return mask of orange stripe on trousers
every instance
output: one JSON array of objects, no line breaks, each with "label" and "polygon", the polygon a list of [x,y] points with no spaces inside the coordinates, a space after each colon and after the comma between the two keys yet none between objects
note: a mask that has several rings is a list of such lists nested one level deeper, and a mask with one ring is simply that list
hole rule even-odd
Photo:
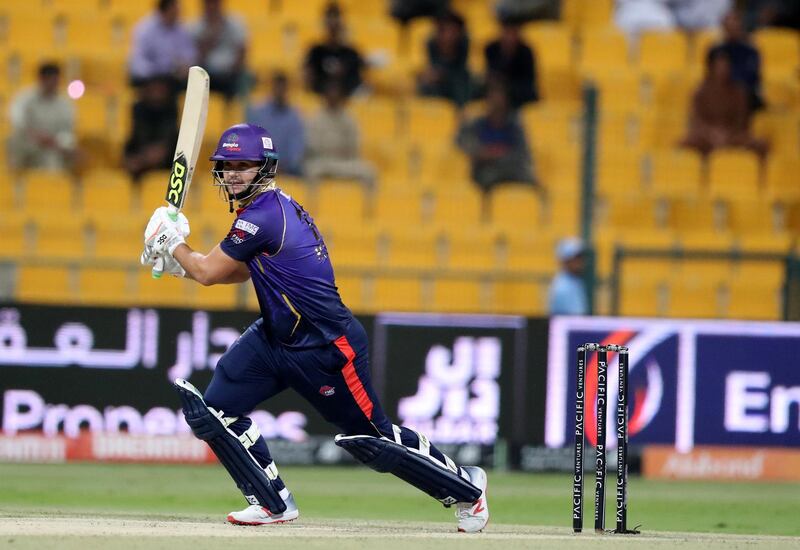
[{"label": "orange stripe on trousers", "polygon": [[347,363],[342,371],[345,380],[350,391],[359,407],[368,419],[372,421],[373,404],[356,372],[353,361],[355,357],[355,353],[344,335],[333,342],[347,359]]}]

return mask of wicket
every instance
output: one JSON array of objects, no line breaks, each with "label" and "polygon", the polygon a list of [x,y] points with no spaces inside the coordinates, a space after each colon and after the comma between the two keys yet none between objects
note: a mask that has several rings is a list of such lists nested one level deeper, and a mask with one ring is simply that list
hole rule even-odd
[{"label": "wicket", "polygon": [[595,466],[595,532],[605,533],[606,451],[606,424],[608,393],[608,352],[618,353],[618,385],[616,415],[617,455],[616,490],[616,529],[612,532],[622,534],[635,534],[639,531],[627,529],[627,492],[628,398],[627,385],[629,357],[628,348],[614,344],[587,343],[577,348],[574,462],[574,474],[572,492],[572,507],[573,531],[577,533],[582,532],[583,522],[583,479],[585,416],[585,397],[587,352],[597,352],[597,393],[596,408],[597,430]]}]

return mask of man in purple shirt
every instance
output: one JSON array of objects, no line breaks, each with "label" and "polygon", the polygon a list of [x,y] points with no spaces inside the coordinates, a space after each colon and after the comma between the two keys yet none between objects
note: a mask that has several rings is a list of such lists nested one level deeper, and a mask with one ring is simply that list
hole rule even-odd
[{"label": "man in purple shirt", "polygon": [[261,402],[291,387],[341,431],[334,441],[361,462],[378,471],[392,473],[449,506],[456,503],[459,532],[480,532],[488,522],[487,479],[482,468],[457,465],[419,432],[392,424],[379,402],[370,380],[367,336],[361,324],[341,301],[325,242],[312,217],[292,197],[276,186],[278,156],[270,133],[253,124],[237,124],[224,132],[212,157],[215,185],[221,187],[231,207],[237,203],[236,217],[227,236],[205,256],[187,246],[188,222],[183,214],[174,222],[163,207],[156,210],[146,230],[143,263],[150,266],[159,256],[165,260],[165,270],[194,279],[204,285],[252,281],[261,310],[261,315],[217,363],[211,382],[204,395],[183,379],[175,380],[186,420],[195,435],[208,443],[251,505],[227,516],[230,523],[248,525],[266,525],[294,520],[300,515],[293,497],[284,483],[256,425],[246,416]]},{"label": "man in purple shirt", "polygon": [[177,0],[158,0],[156,12],[141,20],[134,28],[129,65],[130,82],[135,86],[154,77],[168,76],[174,79],[176,83],[184,83],[190,66],[196,63],[197,52],[193,39],[187,31],[179,22],[179,6]]}]

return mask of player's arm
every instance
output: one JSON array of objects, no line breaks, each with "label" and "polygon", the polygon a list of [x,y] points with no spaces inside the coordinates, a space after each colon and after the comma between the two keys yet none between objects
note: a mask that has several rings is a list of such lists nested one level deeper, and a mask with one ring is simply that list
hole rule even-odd
[{"label": "player's arm", "polygon": [[246,264],[229,257],[217,244],[206,256],[196,251],[183,242],[176,247],[172,256],[179,262],[186,272],[186,277],[193,279],[205,286],[220,284],[229,284],[245,282],[250,278],[250,273]]}]

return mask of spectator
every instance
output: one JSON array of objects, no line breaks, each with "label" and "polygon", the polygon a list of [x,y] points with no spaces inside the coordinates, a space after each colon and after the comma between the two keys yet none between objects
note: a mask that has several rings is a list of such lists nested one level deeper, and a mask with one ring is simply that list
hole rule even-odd
[{"label": "spectator", "polygon": [[751,112],[763,108],[764,104],[761,94],[760,54],[750,43],[748,34],[744,27],[741,15],[736,11],[731,11],[724,17],[723,22],[724,37],[723,41],[712,48],[712,52],[725,51],[730,61],[732,78],[745,86],[748,97],[748,105]]},{"label": "spectator", "polygon": [[309,121],[308,128],[307,151],[305,165],[305,172],[311,181],[316,183],[322,178],[359,179],[370,190],[374,189],[375,171],[371,164],[361,159],[359,155],[359,134],[356,122],[346,111],[344,106],[346,101],[343,87],[335,82],[330,82],[325,89],[322,107],[314,118]]},{"label": "spectator", "polygon": [[391,16],[399,21],[404,26],[411,20],[418,17],[437,17],[443,15],[447,10],[449,6],[449,0],[390,0],[390,12]]},{"label": "spectator", "polygon": [[142,83],[139,90],[140,98],[134,105],[132,111],[132,130],[124,151],[124,166],[136,182],[143,174],[150,170],[169,169],[173,158],[178,131],[178,115],[176,105],[172,95],[171,80],[168,76],[152,77],[148,82]]},{"label": "spectator", "polygon": [[489,191],[493,185],[503,182],[522,182],[537,183],[533,174],[533,166],[524,131],[515,114],[511,109],[505,89],[499,85],[490,85],[486,97],[486,114],[462,125],[457,136],[457,144],[470,157],[472,178],[483,191]]},{"label": "spectator", "polygon": [[743,85],[733,78],[730,56],[726,49],[715,48],[709,51],[707,58],[707,69],[705,78],[694,95],[687,136],[681,145],[698,149],[702,154],[708,154],[714,149],[724,147],[741,147],[750,149],[763,156],[767,151],[766,143],[751,136],[749,129],[749,113],[747,92]]},{"label": "spectator", "polygon": [[324,24],[326,32],[326,37],[323,43],[313,46],[307,54],[304,67],[306,84],[309,89],[319,94],[324,93],[330,81],[336,81],[343,89],[346,96],[350,96],[362,83],[362,74],[365,64],[359,53],[345,42],[345,30],[341,12],[337,3],[333,2],[326,7],[324,15]]},{"label": "spectator", "polygon": [[585,248],[582,240],[575,238],[566,238],[557,244],[556,254],[561,266],[551,283],[548,294],[548,309],[550,315],[586,315],[590,313],[586,289],[583,277],[585,266]]},{"label": "spectator", "polygon": [[301,175],[303,158],[306,138],[304,124],[300,113],[288,102],[288,80],[286,74],[282,72],[276,72],[272,78],[272,98],[258,105],[248,107],[246,117],[248,123],[256,124],[267,129],[275,141],[277,149],[280,153],[280,165],[282,174]]},{"label": "spectator", "polygon": [[671,7],[675,17],[676,23],[680,28],[689,31],[694,31],[709,28],[717,28],[721,23],[725,15],[732,9],[733,0],[671,0]]},{"label": "spectator", "polygon": [[560,0],[498,0],[495,6],[496,15],[499,20],[506,21],[511,21],[520,24],[537,19],[558,19],[560,10]]},{"label": "spectator", "polygon": [[745,5],[748,20],[752,23],[751,27],[773,26],[774,27],[786,27],[800,30],[800,3],[796,0],[751,0]]},{"label": "spectator", "polygon": [[473,97],[475,86],[467,66],[469,47],[469,40],[463,18],[454,12],[449,12],[438,18],[434,35],[430,37],[426,45],[428,61],[428,65],[418,77],[417,89],[420,94],[424,96],[444,97],[456,103],[460,108]]},{"label": "spectator", "polygon": [[155,77],[168,77],[172,79],[173,91],[180,89],[185,83],[189,67],[197,62],[197,51],[191,36],[179,22],[179,6],[177,0],[158,0],[156,13],[146,17],[137,24],[133,32],[129,69],[131,82],[135,87]]},{"label": "spectator", "polygon": [[631,37],[637,37],[640,33],[648,31],[666,31],[673,30],[676,25],[675,17],[670,8],[668,0],[617,0],[613,16],[614,22],[618,28]]},{"label": "spectator", "polygon": [[208,71],[210,78],[210,90],[222,93],[228,101],[232,99],[242,87],[245,74],[244,65],[246,53],[247,34],[244,24],[239,18],[224,14],[222,10],[222,0],[203,0],[203,15],[191,25],[189,31],[193,38],[198,51],[199,63]]},{"label": "spectator", "polygon": [[516,109],[525,103],[538,100],[538,92],[536,82],[536,69],[533,51],[521,38],[519,24],[511,21],[502,21],[502,33],[499,38],[486,46],[485,53],[487,72],[487,81],[499,80],[506,86],[512,106]]},{"label": "spectator", "polygon": [[13,100],[10,107],[10,120],[12,128],[8,143],[8,159],[11,167],[17,169],[40,168],[55,170],[62,170],[68,167],[75,157],[76,149],[76,140],[74,132],[75,116],[74,107],[71,101],[58,92],[60,80],[60,67],[52,63],[43,63],[38,69],[38,84],[22,91]]}]

